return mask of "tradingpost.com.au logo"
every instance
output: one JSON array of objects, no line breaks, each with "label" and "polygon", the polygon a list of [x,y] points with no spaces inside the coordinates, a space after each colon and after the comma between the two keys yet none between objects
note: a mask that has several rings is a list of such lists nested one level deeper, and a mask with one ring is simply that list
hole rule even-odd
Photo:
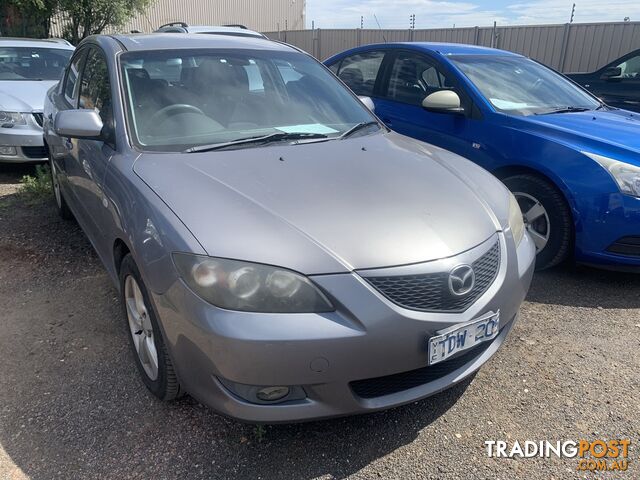
[{"label": "tradingpost.com.au logo", "polygon": [[610,440],[596,440],[592,441],[584,440],[572,441],[532,441],[528,440],[521,443],[516,440],[510,444],[501,440],[488,440],[484,441],[488,457],[496,458],[532,458],[536,457],[545,458],[555,457],[562,458],[578,458],[576,470],[581,471],[627,471],[629,464],[628,458],[631,441],[627,439],[612,439]]}]

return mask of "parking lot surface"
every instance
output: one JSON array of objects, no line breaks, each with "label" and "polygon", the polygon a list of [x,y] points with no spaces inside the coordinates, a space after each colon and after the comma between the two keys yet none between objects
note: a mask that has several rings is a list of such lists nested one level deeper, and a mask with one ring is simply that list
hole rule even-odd
[{"label": "parking lot surface", "polygon": [[16,193],[20,176],[31,171],[28,167],[0,166],[0,479],[111,478],[243,478],[266,479],[359,478],[363,479],[464,478],[534,479],[595,477],[577,472],[577,459],[523,459],[487,458],[484,440],[562,440],[630,438],[632,442],[628,472],[594,476],[598,478],[640,478],[639,448],[640,434],[640,276],[566,267],[537,274],[519,321],[502,349],[480,371],[474,379],[421,402],[381,413],[303,424],[256,427],[222,417],[188,397],[170,404],[160,403],[146,391],[135,368],[116,291],[77,224],[59,219],[51,202],[31,204]]}]

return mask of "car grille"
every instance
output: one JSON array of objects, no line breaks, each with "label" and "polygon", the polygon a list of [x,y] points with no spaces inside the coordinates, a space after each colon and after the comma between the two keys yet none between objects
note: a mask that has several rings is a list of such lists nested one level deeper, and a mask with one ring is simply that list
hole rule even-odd
[{"label": "car grille", "polygon": [[640,256],[640,236],[627,236],[619,239],[608,247],[607,250],[608,252],[613,253],[620,255],[631,256]]},{"label": "car grille", "polygon": [[29,158],[38,159],[47,158],[47,152],[46,147],[42,146],[23,146],[22,149],[24,155]]},{"label": "car grille", "polygon": [[387,298],[393,302],[405,308],[413,310],[436,312],[460,312],[465,310],[479,298],[491,285],[495,279],[499,270],[500,262],[500,246],[498,240],[482,257],[472,263],[476,280],[473,289],[464,296],[455,296],[450,294],[448,284],[448,272],[395,276],[366,277],[365,279]]},{"label": "car grille", "polygon": [[429,383],[445,376],[471,362],[484,353],[495,340],[486,342],[460,355],[436,364],[405,372],[374,378],[354,381],[349,384],[352,390],[357,396],[367,399],[388,395],[400,392]]},{"label": "car grille", "polygon": [[34,112],[30,115],[33,115],[33,119],[35,120],[38,125],[42,126],[42,124],[43,116],[41,112]]}]

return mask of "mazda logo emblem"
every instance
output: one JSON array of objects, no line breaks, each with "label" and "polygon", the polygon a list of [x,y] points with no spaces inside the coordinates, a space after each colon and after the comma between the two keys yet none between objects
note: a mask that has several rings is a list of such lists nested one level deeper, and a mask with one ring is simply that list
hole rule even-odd
[{"label": "mazda logo emblem", "polygon": [[448,281],[449,290],[452,295],[461,296],[468,294],[475,286],[475,273],[473,269],[470,265],[464,264],[457,266],[450,271]]}]

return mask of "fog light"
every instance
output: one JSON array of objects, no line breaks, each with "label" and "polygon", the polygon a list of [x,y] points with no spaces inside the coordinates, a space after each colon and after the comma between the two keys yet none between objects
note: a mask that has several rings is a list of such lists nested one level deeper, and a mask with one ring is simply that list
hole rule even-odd
[{"label": "fog light", "polygon": [[257,391],[256,395],[260,400],[265,401],[276,401],[283,398],[289,394],[289,387],[283,386],[274,386],[270,387],[266,387],[262,388]]},{"label": "fog light", "polygon": [[0,146],[0,155],[8,155],[15,156],[17,153],[16,148],[12,146]]}]

